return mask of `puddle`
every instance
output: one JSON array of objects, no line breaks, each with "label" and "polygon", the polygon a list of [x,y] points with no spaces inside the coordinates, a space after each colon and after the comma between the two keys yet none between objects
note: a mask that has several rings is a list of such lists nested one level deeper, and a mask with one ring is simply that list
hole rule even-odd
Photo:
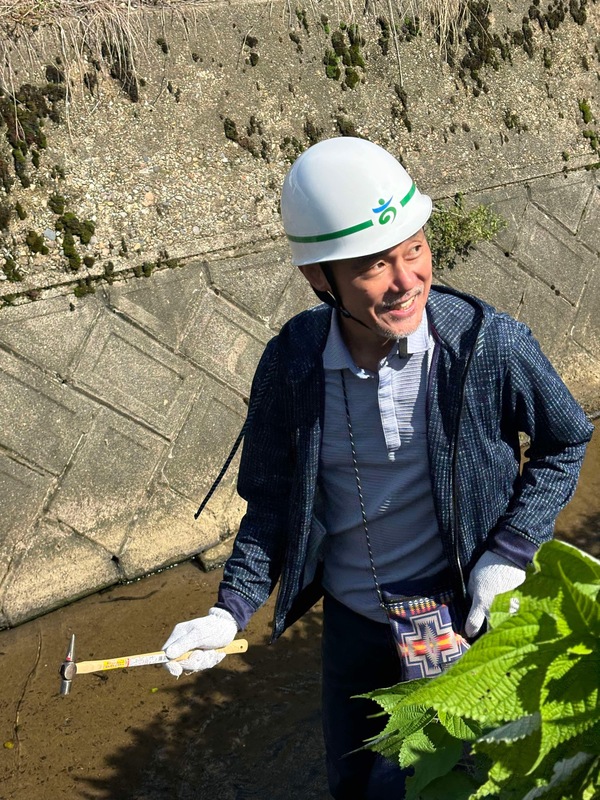
[{"label": "puddle", "polygon": [[[245,636],[250,640],[249,652],[241,656],[229,656],[214,670],[174,681],[160,665],[74,677],[71,694],[61,698],[58,672],[71,634],[76,633],[76,659],[105,658],[158,650],[175,622],[201,615],[214,601],[221,572],[203,574],[190,562],[127,586],[110,589],[11,630],[0,632],[0,653],[3,683],[0,698],[0,800],[46,800],[50,797],[87,798],[98,800],[304,800],[326,799],[319,711],[319,650],[320,612],[318,606],[273,647],[267,644],[273,607],[272,601],[255,616]],[[600,435],[598,428],[588,451],[576,497],[559,518],[556,535],[600,557]]]}]

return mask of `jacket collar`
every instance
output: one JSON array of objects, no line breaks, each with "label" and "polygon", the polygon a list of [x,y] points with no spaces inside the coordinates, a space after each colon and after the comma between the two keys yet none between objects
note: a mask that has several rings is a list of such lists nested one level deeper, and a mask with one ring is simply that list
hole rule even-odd
[{"label": "jacket collar", "polygon": [[436,285],[431,288],[427,303],[429,318],[433,334],[442,347],[450,351],[455,357],[464,357],[472,348],[481,329],[486,325],[491,307],[474,297],[444,286]]},{"label": "jacket collar", "polygon": [[[432,333],[440,345],[457,357],[465,357],[474,344],[480,329],[486,324],[490,307],[476,298],[441,285],[433,285],[427,301],[427,307]],[[287,376],[290,381],[297,382],[304,380],[315,368],[322,368],[322,354],[327,341],[333,310],[329,305],[321,304],[297,315],[284,325],[279,335],[280,342],[287,359]]]}]

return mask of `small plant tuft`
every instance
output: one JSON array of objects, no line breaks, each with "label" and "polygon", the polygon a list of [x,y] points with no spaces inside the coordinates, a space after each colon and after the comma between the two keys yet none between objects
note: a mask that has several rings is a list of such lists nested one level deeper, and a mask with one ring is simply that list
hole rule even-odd
[{"label": "small plant tuft", "polygon": [[16,261],[11,257],[9,256],[5,258],[5,262],[2,269],[8,280],[12,282],[18,282],[23,280],[23,276],[18,267]]},{"label": "small plant tuft", "polygon": [[66,202],[64,197],[57,193],[53,193],[49,198],[48,202],[48,206],[52,212],[60,216],[60,215],[64,214]]},{"label": "small plant tuft", "polygon": [[428,240],[432,253],[433,264],[436,270],[455,268],[458,258],[465,259],[478,241],[489,241],[506,225],[505,221],[488,207],[481,204],[470,211],[465,210],[462,194],[457,194],[448,208],[441,207],[434,209],[427,227]]},{"label": "small plant tuft", "polygon": [[31,229],[26,235],[25,242],[30,251],[35,254],[47,255],[49,251],[42,236]]},{"label": "small plant tuft", "polygon": [[586,99],[579,100],[579,109],[581,113],[584,124],[588,125],[593,122],[593,115],[589,103]]},{"label": "small plant tuft", "polygon": [[77,284],[74,288],[74,293],[76,297],[82,297],[86,295],[95,293],[96,289],[95,282],[91,277],[87,277],[87,278],[79,280]]}]

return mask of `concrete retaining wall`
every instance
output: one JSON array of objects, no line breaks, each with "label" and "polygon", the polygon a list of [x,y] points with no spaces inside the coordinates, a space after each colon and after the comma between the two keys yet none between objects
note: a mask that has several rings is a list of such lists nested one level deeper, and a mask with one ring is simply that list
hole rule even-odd
[{"label": "concrete retaining wall", "polygon": [[[426,35],[400,43],[401,73],[392,46],[385,54],[379,10],[359,19],[363,62],[355,88],[344,83],[344,64],[338,79],[327,77],[323,60],[336,30],[348,39],[351,8],[312,5],[305,16],[285,4],[204,4],[185,19],[146,16],[138,23],[145,36],[137,54],[138,97],[134,103],[104,66],[90,97],[75,79],[83,64],[55,43],[52,30],[40,31],[39,64],[19,60],[23,52],[14,45],[15,81],[40,80],[58,57],[73,99],[61,122],[46,121],[47,146],[35,160],[27,151],[28,187],[17,181],[0,200],[26,208],[26,218],[13,214],[2,238],[2,255],[18,265],[21,280],[0,283],[0,466],[0,627],[11,626],[77,597],[203,552],[206,563],[222,559],[243,509],[234,492],[235,465],[198,523],[192,517],[242,425],[253,370],[266,342],[288,318],[314,299],[289,262],[277,211],[278,192],[289,163],[312,139],[351,131],[376,139],[402,157],[421,187],[440,201],[461,190],[468,204],[490,203],[508,222],[493,243],[479,245],[468,259],[435,279],[480,296],[530,325],[578,398],[590,412],[600,407],[600,232],[600,194],[593,148],[594,119],[583,120],[582,100],[594,114],[598,81],[595,45],[598,23],[595,5],[582,25],[568,16],[554,32],[535,27],[531,57],[514,43],[508,60],[464,76],[439,58],[434,41]],[[75,249],[89,261],[74,272],[63,255],[60,215],[47,206],[51,194],[62,196],[66,210],[96,225],[87,245],[75,238]],[[493,31],[522,30],[527,7],[494,5]],[[25,241],[31,229],[43,237],[48,253],[32,253]],[[0,149],[10,165],[10,149],[3,139]]]}]

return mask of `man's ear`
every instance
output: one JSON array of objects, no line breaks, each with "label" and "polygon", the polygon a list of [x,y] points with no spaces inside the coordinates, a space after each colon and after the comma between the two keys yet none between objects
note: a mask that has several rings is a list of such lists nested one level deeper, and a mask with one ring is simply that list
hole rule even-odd
[{"label": "man's ear", "polygon": [[319,263],[313,263],[315,264],[301,265],[299,268],[304,276],[314,289],[323,292],[330,292],[331,288],[323,272]]}]

